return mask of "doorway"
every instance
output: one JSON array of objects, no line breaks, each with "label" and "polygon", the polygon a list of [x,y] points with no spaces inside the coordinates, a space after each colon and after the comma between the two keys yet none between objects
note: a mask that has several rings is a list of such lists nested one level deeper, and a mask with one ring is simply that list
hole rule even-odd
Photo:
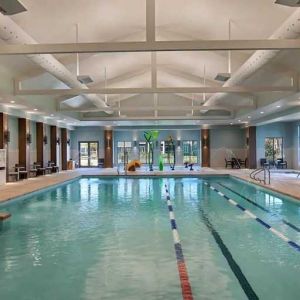
[{"label": "doorway", "polygon": [[94,141],[88,142],[84,141],[80,141],[79,144],[79,167],[98,167],[98,159],[99,143]]}]

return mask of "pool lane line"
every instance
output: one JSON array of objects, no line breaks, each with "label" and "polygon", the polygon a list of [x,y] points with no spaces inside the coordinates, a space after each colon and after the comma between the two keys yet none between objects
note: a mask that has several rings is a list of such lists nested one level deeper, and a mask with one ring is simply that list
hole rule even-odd
[{"label": "pool lane line", "polygon": [[199,210],[201,214],[201,218],[207,228],[212,235],[214,239],[221,251],[231,269],[238,281],[241,287],[248,298],[248,299],[253,300],[259,299],[259,298],[246,278],[238,264],[233,257],[233,256],[223,241],[221,237],[210,221],[208,217],[200,206]]},{"label": "pool lane line", "polygon": [[261,225],[270,231],[278,237],[284,241],[295,250],[299,251],[300,253],[300,245],[291,240],[282,233],[277,230],[252,213],[236,202],[232,199],[225,195],[217,189],[208,183],[204,182],[205,185],[229,202],[232,205],[237,207],[238,208],[251,218],[258,222]]},{"label": "pool lane line", "polygon": [[173,207],[171,202],[170,197],[169,191],[167,185],[165,185],[166,200],[167,202],[169,213],[170,222],[173,235],[173,238],[175,251],[177,263],[178,271],[180,279],[182,294],[184,300],[193,300],[193,296],[188,274],[186,266],[182,248],[177,228]]},{"label": "pool lane line", "polygon": [[293,224],[287,221],[286,220],[281,218],[277,213],[273,213],[269,210],[262,206],[258,204],[252,200],[239,193],[223,184],[218,182],[217,184],[226,189],[234,193],[248,202],[259,208],[265,212],[269,213],[280,218],[280,219],[283,223],[299,233],[300,233],[300,228]]}]

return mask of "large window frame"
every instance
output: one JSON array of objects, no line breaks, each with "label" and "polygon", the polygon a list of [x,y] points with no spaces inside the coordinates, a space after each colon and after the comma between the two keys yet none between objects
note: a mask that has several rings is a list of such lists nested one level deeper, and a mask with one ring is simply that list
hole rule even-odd
[{"label": "large window frame", "polygon": [[131,159],[132,149],[133,149],[132,145],[132,141],[118,141],[117,144],[117,163],[119,164],[124,163],[124,146],[127,153],[127,158],[129,162]]},{"label": "large window frame", "polygon": [[[79,167],[84,168],[84,167],[89,168],[95,168],[99,166],[99,142],[97,141],[80,141],[78,142],[79,160]],[[83,154],[82,152],[81,145],[82,144],[87,144],[87,152]],[[92,151],[92,144],[96,145],[96,150],[94,151]],[[84,160],[86,160],[86,164],[82,164]],[[94,153],[95,151],[96,155],[95,157]]]},{"label": "large window frame", "polygon": [[274,163],[279,159],[283,159],[284,157],[284,149],[283,144],[284,146],[284,141],[283,137],[266,137],[264,142],[265,156],[266,160],[270,162]]},{"label": "large window frame", "polygon": [[197,140],[183,140],[182,143],[182,151],[183,163],[191,163],[198,164],[199,162],[199,141]]}]

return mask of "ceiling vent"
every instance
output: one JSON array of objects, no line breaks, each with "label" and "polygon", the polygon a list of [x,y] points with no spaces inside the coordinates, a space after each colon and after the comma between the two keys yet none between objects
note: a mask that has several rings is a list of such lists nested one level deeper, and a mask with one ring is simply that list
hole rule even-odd
[{"label": "ceiling vent", "polygon": [[276,0],[275,3],[277,4],[293,7],[300,7],[300,0]]},{"label": "ceiling vent", "polygon": [[216,77],[215,76],[215,80],[223,82],[226,82],[229,78],[230,80],[231,74],[232,73],[218,73]]},{"label": "ceiling vent", "polygon": [[88,84],[93,82],[92,78],[90,76],[86,75],[78,75],[77,77],[78,81],[82,83],[83,84]]},{"label": "ceiling vent", "polygon": [[0,12],[4,14],[5,15],[12,15],[17,14],[28,10],[17,0],[0,0]]}]

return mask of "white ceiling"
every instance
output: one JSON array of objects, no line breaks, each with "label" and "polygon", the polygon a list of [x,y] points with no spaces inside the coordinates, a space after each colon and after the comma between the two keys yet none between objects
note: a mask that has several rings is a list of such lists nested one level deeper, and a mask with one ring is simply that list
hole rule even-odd
[{"label": "white ceiling", "polygon": [[[145,1],[141,0],[45,0],[41,1],[31,0],[21,0],[28,11],[11,17],[23,30],[39,43],[72,43],[76,41],[75,24],[79,24],[79,42],[138,41],[145,41]],[[179,40],[228,39],[228,23],[231,19],[231,39],[268,39],[296,9],[274,4],[274,0],[229,0],[156,0],[156,40]],[[159,113],[156,119],[154,111],[144,112],[118,113],[108,116],[100,112],[87,119],[83,113],[68,111],[57,111],[57,96],[31,96],[15,97],[16,102],[26,101],[29,111],[37,106],[42,116],[54,115],[60,120],[79,125],[78,121],[85,125],[92,121],[113,125],[115,121],[120,125],[137,125],[137,120],[131,121],[130,116],[140,117],[142,122],[175,124],[179,121],[167,119],[173,116],[188,125],[241,123],[258,119],[262,117],[260,113],[266,105],[272,104],[284,114],[285,104],[291,101],[289,93],[255,93],[257,94],[239,95],[227,94],[217,105],[234,107],[232,116],[225,120],[216,113],[215,117],[195,112],[193,117],[175,112]],[[217,73],[228,71],[228,53],[223,51],[201,52],[157,52],[157,87],[192,87],[204,85],[204,66],[206,86],[218,86],[223,84],[214,80]],[[91,77],[94,81],[89,87],[104,87],[106,70],[106,86],[111,88],[144,87],[151,87],[151,53],[99,53],[99,54],[80,54],[80,73]],[[289,83],[291,74],[300,70],[299,51],[281,51],[276,57],[248,79],[248,84],[257,85],[272,85],[281,81]],[[57,88],[59,82],[25,57],[0,57],[0,66],[12,73],[9,83],[14,78],[23,79],[25,87],[40,88]],[[122,106],[146,106],[153,105],[153,95],[108,95],[108,102],[114,107],[118,107],[120,99]],[[203,102],[204,96],[199,94],[171,95],[160,95],[164,105],[199,105]],[[234,51],[232,55],[232,73],[236,72],[247,60],[254,51]],[[76,74],[76,54],[56,56],[72,73]],[[83,97],[79,96],[64,103],[77,108],[96,108]],[[253,107],[244,108],[245,104],[254,103]],[[283,101],[279,109],[277,101]],[[213,95],[207,94],[205,100]],[[181,98],[182,104],[176,101]],[[1,102],[7,102],[7,98]]]}]

